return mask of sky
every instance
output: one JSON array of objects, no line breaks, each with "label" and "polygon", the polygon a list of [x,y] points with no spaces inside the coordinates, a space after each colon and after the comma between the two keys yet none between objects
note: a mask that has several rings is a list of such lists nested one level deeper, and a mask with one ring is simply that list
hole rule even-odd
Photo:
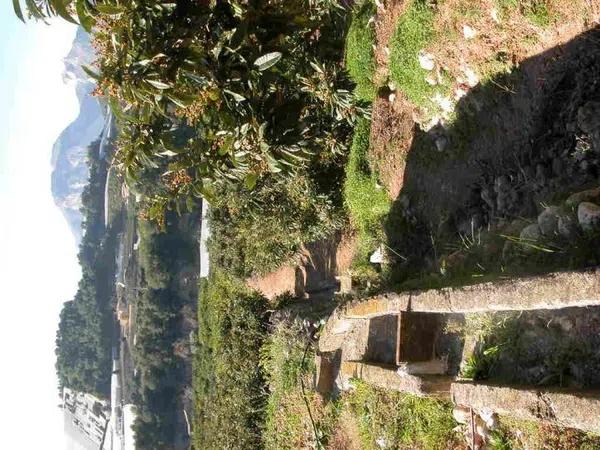
[{"label": "sky", "polygon": [[55,336],[62,303],[73,298],[80,275],[75,242],[66,222],[53,202],[50,187],[52,145],[61,132],[78,114],[78,104],[73,87],[62,82],[63,60],[72,45],[76,30],[74,26],[58,22],[47,25],[31,22],[25,25],[13,16],[11,2],[3,1],[0,5],[0,297],[3,307],[0,313],[0,354],[2,358],[0,373],[0,449],[64,449],[65,445],[54,363]]}]

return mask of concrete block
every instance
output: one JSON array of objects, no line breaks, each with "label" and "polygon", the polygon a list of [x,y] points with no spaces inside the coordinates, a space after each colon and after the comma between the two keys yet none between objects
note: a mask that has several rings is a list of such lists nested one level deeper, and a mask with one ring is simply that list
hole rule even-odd
[{"label": "concrete block", "polygon": [[420,376],[399,372],[395,366],[390,366],[364,363],[355,361],[342,361],[340,372],[340,377],[343,381],[343,386],[347,388],[349,380],[353,378],[359,379],[380,388],[398,391],[420,396],[432,396],[444,398],[450,398],[450,387],[453,377],[445,376],[426,375]]},{"label": "concrete block", "polygon": [[466,382],[456,382],[451,385],[451,395],[454,402],[458,405],[470,407],[476,410],[490,410],[498,414],[511,416],[523,420],[532,420],[543,421],[566,427],[576,428],[586,432],[600,433],[600,391],[578,391],[563,389],[545,390],[493,385],[489,384]]}]

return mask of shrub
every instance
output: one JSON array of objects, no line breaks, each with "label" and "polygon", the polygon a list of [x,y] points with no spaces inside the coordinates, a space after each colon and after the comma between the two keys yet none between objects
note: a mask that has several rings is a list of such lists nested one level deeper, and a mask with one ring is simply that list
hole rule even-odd
[{"label": "shrub", "polygon": [[221,266],[240,276],[246,276],[256,273],[265,273],[277,267],[295,254],[299,249],[301,244],[319,239],[329,235],[343,224],[342,211],[335,198],[330,194],[323,193],[313,176],[306,171],[287,178],[270,177],[260,182],[252,192],[240,187],[224,191],[218,195],[210,216],[212,234],[210,242],[210,248],[213,259]]},{"label": "shrub", "polygon": [[200,287],[198,315],[199,320],[198,347],[194,362],[195,417],[193,435],[194,449],[240,449],[261,448],[266,397],[264,377],[259,362],[259,351],[265,341],[267,316],[267,301],[261,296],[248,290],[243,284],[220,270],[215,270]]}]

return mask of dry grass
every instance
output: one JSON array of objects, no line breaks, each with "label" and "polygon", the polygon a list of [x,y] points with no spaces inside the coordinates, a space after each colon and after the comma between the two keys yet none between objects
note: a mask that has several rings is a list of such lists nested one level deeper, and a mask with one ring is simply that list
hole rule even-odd
[{"label": "dry grass", "polygon": [[373,106],[371,130],[371,138],[370,159],[377,170],[381,181],[392,199],[397,198],[403,186],[406,161],[406,156],[412,144],[414,120],[412,114],[413,108],[407,100],[397,98],[393,104],[386,98],[377,98]]},{"label": "dry grass", "polygon": [[355,417],[351,415],[349,411],[344,409],[341,413],[337,421],[335,430],[329,441],[327,448],[329,450],[362,450],[362,446],[361,441],[359,425]]}]

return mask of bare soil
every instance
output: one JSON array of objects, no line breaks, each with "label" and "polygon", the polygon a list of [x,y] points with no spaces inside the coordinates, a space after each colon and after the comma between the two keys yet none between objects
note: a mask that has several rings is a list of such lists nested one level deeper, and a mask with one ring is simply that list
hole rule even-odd
[{"label": "bare soil", "polygon": [[333,292],[336,287],[335,277],[347,273],[350,268],[357,249],[357,240],[353,234],[339,233],[329,239],[325,239],[304,245],[294,261],[281,267],[275,271],[261,276],[255,276],[247,280],[248,286],[260,292],[270,300],[283,294],[290,293],[299,298],[323,292]]}]

